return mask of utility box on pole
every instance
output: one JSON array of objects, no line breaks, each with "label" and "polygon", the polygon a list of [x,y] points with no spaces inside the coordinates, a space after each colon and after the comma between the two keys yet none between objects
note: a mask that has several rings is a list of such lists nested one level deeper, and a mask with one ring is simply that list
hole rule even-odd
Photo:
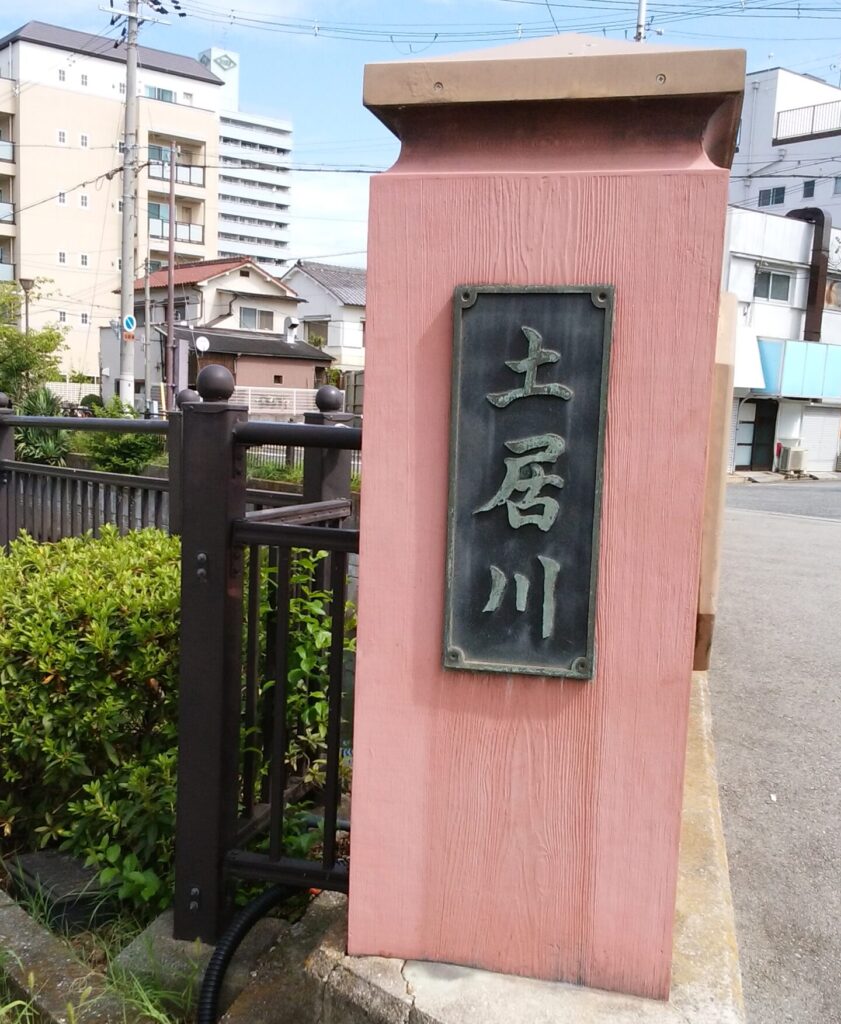
[{"label": "utility box on pole", "polygon": [[364,102],[403,142],[396,165],[371,181],[365,416],[365,498],[362,518],[349,930],[350,953],[441,961],[665,999],[669,992],[683,775],[698,593],[706,456],[728,182],[744,81],[743,51],[684,50],[576,36],[559,36],[468,54],[367,66]]}]

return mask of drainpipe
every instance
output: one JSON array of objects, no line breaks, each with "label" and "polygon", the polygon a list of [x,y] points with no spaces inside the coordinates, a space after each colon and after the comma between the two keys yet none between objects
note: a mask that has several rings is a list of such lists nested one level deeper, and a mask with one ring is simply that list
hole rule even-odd
[{"label": "drainpipe", "polygon": [[831,214],[819,208],[811,207],[789,211],[785,216],[813,224],[814,229],[804,333],[804,340],[819,342],[821,338],[822,323],[829,261],[829,251],[832,223]]}]

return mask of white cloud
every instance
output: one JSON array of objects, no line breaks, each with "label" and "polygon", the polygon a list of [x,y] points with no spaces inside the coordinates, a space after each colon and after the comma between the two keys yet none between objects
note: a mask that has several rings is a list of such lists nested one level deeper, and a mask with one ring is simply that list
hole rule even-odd
[{"label": "white cloud", "polygon": [[[329,261],[364,267],[366,260],[369,175],[359,174],[293,172],[290,220],[290,255],[295,258],[317,258],[330,256]],[[333,258],[331,254],[354,253]]]}]

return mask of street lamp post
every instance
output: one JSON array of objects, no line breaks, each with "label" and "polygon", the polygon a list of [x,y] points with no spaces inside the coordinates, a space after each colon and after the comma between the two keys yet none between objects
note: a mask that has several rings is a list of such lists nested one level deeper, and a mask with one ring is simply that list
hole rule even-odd
[{"label": "street lamp post", "polygon": [[29,330],[29,310],[30,292],[35,283],[34,279],[20,278],[19,283],[24,293],[24,299],[25,315],[24,313],[25,332],[28,336]]}]

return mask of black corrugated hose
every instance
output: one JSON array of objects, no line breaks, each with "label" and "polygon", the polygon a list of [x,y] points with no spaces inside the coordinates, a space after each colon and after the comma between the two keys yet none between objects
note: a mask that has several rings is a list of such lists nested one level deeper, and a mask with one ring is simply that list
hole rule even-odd
[{"label": "black corrugated hose", "polygon": [[300,889],[284,885],[276,885],[265,891],[240,910],[234,917],[229,926],[220,938],[204,974],[198,1002],[197,1017],[197,1024],[216,1024],[218,1017],[218,1006],[223,978],[233,956],[246,935],[256,923],[272,909],[296,893],[300,892]]}]

